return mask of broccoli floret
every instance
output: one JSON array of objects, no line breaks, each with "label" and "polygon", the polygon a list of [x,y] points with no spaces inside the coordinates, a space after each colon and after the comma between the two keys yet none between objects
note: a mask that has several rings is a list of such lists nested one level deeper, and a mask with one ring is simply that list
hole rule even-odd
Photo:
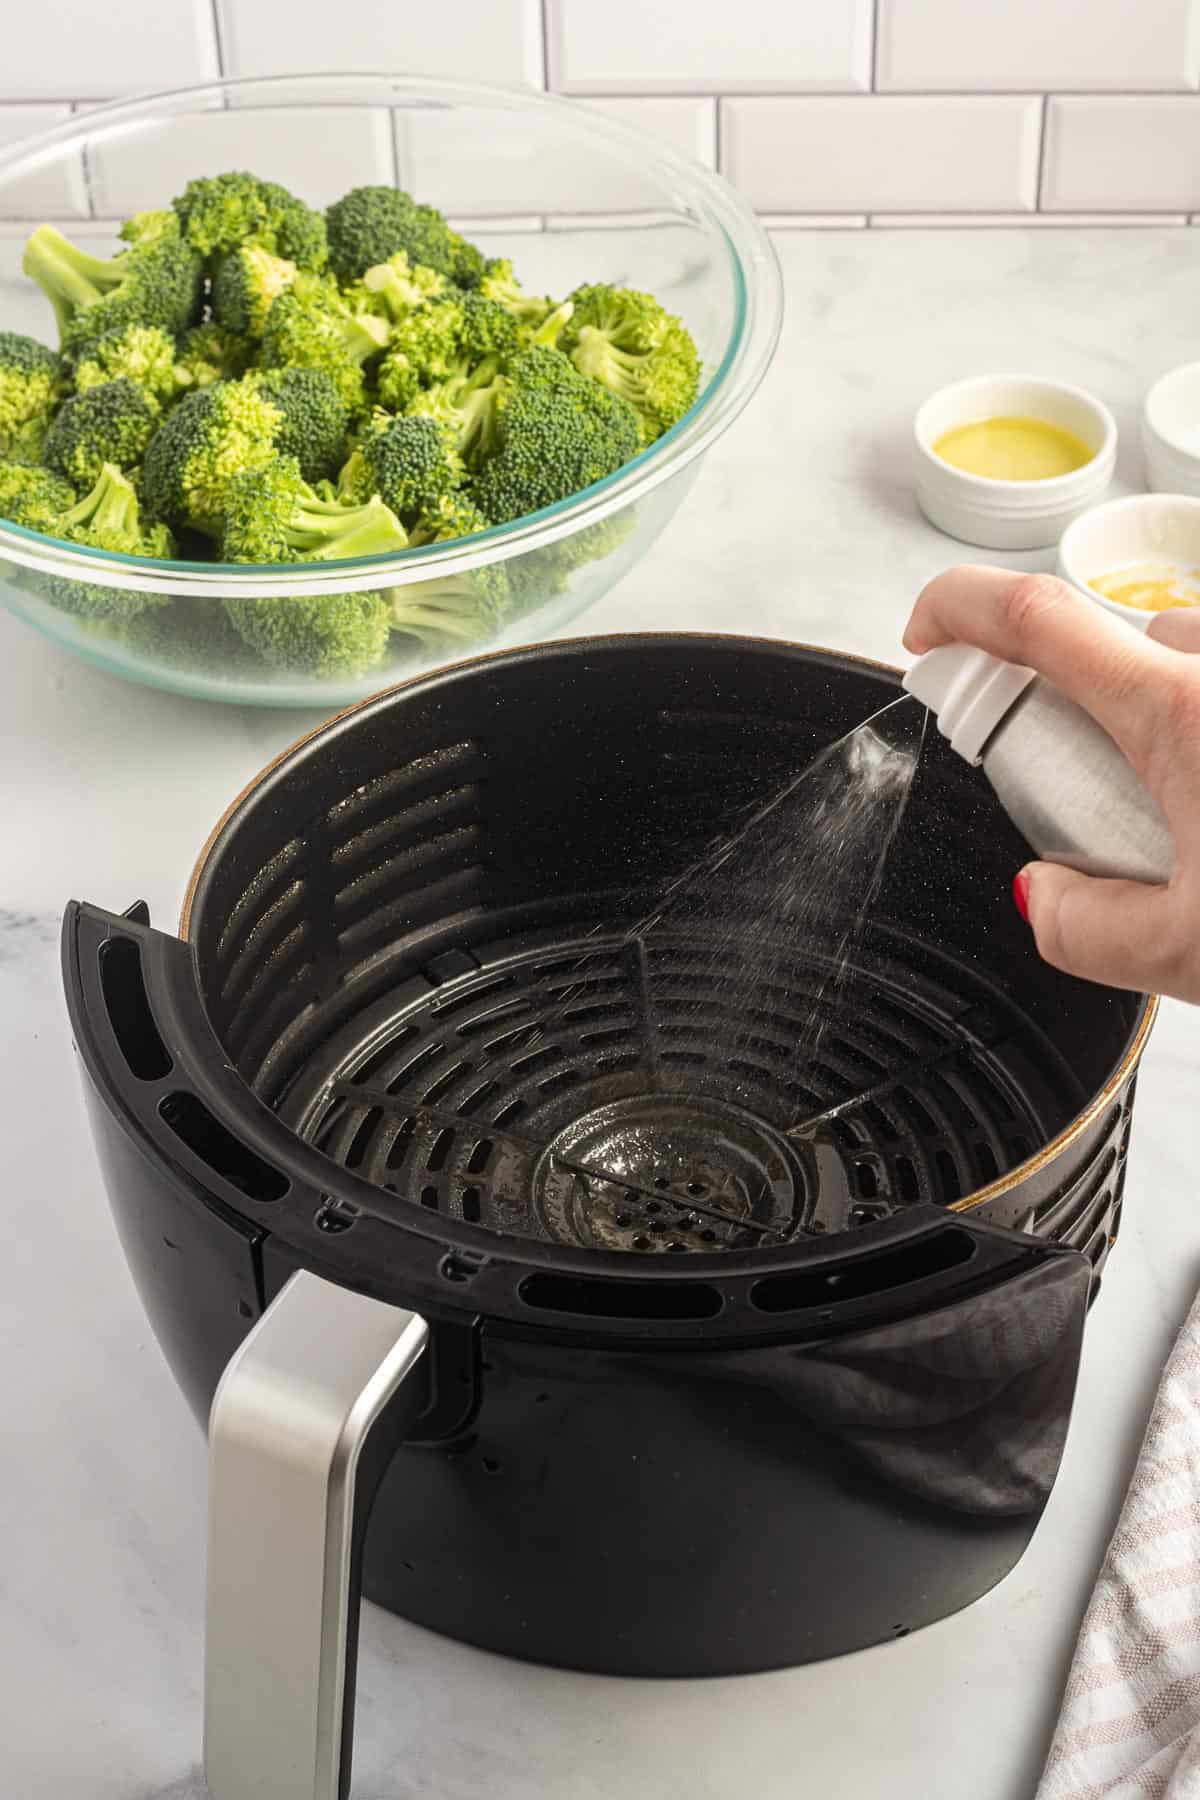
[{"label": "broccoli floret", "polygon": [[466,473],[451,431],[433,418],[403,416],[393,419],[383,415],[376,430],[366,434],[339,476],[338,493],[342,501],[365,500],[376,494],[403,520],[411,519],[435,506],[441,498],[454,492],[461,484]]},{"label": "broccoli floret", "polygon": [[259,361],[262,367],[298,367],[323,370],[333,378],[350,413],[362,412],[366,405],[365,367],[388,343],[389,327],[384,319],[356,307],[339,293],[334,283],[322,278],[300,276],[276,301],[266,318]]},{"label": "broccoli floret", "polygon": [[604,285],[582,286],[571,295],[574,311],[559,342],[582,373],[606,386],[636,408],[645,444],[653,441],[685,415],[698,395],[701,363],[694,343],[680,319],[668,313],[652,295],[635,290]]},{"label": "broccoli floret", "polygon": [[444,293],[448,284],[445,276],[422,264],[413,264],[404,251],[399,251],[386,261],[368,269],[362,279],[362,285],[368,293],[376,297],[385,314],[395,322],[419,305]]},{"label": "broccoli floret", "polygon": [[220,533],[231,479],[243,470],[262,467],[274,460],[283,418],[279,409],[250,379],[213,383],[185,397],[151,438],[145,454],[143,478],[146,501],[151,514],[179,528],[187,525],[214,537]]},{"label": "broccoli floret", "polygon": [[214,318],[221,327],[236,335],[259,337],[275,299],[292,284],[298,272],[295,262],[275,255],[259,245],[251,243],[222,254],[215,262],[211,280],[211,301]]},{"label": "broccoli floret", "polygon": [[143,210],[131,216],[120,225],[118,235],[127,244],[144,246],[168,238],[176,240],[180,237],[179,221],[171,208]]},{"label": "broccoli floret", "polygon": [[220,535],[230,480],[243,470],[263,468],[282,454],[295,455],[306,479],[319,479],[335,472],[344,452],[346,414],[335,383],[318,371],[299,369],[252,371],[237,382],[217,382],[188,395],[167,418],[146,449],[143,480],[151,513],[179,528],[188,526],[212,536]]},{"label": "broccoli floret", "polygon": [[53,535],[59,532],[63,517],[76,503],[77,496],[69,482],[45,467],[0,459],[0,516],[28,529]]},{"label": "broccoli floret", "polygon": [[548,297],[527,294],[516,280],[511,261],[506,258],[495,258],[487,260],[479,286],[480,295],[505,307],[522,325],[536,326],[554,309],[554,301]]},{"label": "broccoli floret", "polygon": [[401,524],[380,498],[374,496],[364,504],[347,504],[319,496],[305,480],[295,457],[276,457],[269,465],[242,473],[230,483],[222,543],[223,557],[232,562],[278,563],[333,560],[381,554],[407,547],[408,538]]},{"label": "broccoli floret", "polygon": [[78,394],[125,377],[133,381],[151,401],[160,405],[168,404],[187,381],[181,377],[174,340],[158,326],[132,325],[99,337],[73,368],[74,387]]},{"label": "broccoli floret", "polygon": [[326,262],[325,220],[279,184],[265,181],[243,170],[192,180],[173,204],[188,243],[205,258],[253,243],[307,270],[321,270]]},{"label": "broccoli floret", "polygon": [[10,331],[0,331],[0,455],[37,455],[64,385],[61,361],[56,353],[32,338]]},{"label": "broccoli floret", "polygon": [[[361,506],[346,506],[318,496],[303,481],[296,460],[282,457],[265,469],[246,473],[232,482],[222,552],[227,561],[294,563],[374,555],[404,548],[408,542],[401,524],[378,497]],[[357,676],[380,664],[386,652],[391,624],[390,598],[383,591],[305,597],[227,599],[227,615],[242,638],[270,666],[327,678]]]},{"label": "broccoli floret", "polygon": [[505,259],[491,259],[486,265],[479,289],[480,296],[504,307],[514,318],[518,326],[519,340],[522,345],[544,344],[556,347],[563,330],[574,310],[571,300],[556,304],[550,297],[526,294],[513,275],[511,260]]},{"label": "broccoli floret", "polygon": [[[495,631],[512,612],[513,598],[507,563],[497,563],[474,570],[434,578],[392,590],[392,629],[417,639],[425,649],[435,650],[451,642],[471,642]],[[448,494],[420,516],[409,538],[413,544],[423,544],[448,540],[488,530],[489,521],[464,493]]]},{"label": "broccoli floret", "polygon": [[[128,478],[112,465],[104,465],[94,486],[75,506],[59,517],[54,534],[87,546],[125,555],[163,558],[174,555],[174,543],[165,525],[146,525],[141,519],[137,493]],[[144,611],[167,604],[166,596],[53,576],[39,582],[39,592],[58,609],[84,620],[124,624]]]},{"label": "broccoli floret", "polygon": [[425,509],[409,532],[410,545],[418,545],[460,538],[480,533],[490,529],[491,523],[465,490],[457,490],[442,496],[431,506]]},{"label": "broccoli floret", "polygon": [[416,203],[406,192],[389,186],[363,186],[350,191],[326,210],[330,265],[341,282],[360,280],[368,270],[403,252],[413,264],[422,264],[462,286],[477,286],[485,265],[480,253],[448,225],[443,215],[434,208]]},{"label": "broccoli floret", "polygon": [[63,537],[115,553],[165,559],[173,555],[175,546],[169,529],[163,523],[146,523],[142,518],[137,492],[129,477],[113,464],[104,464],[92,488],[62,517]]},{"label": "broccoli floret", "polygon": [[434,418],[451,431],[459,454],[468,468],[476,469],[497,449],[499,441],[498,420],[502,404],[510,384],[505,376],[497,373],[497,359],[487,358],[479,364],[417,393],[408,406],[409,416]]},{"label": "broccoli floret", "polygon": [[393,410],[401,410],[422,386],[448,377],[463,360],[463,309],[459,298],[440,298],[414,309],[395,324],[376,375],[376,387],[381,404]]},{"label": "broccoli floret", "polygon": [[69,398],[59,411],[45,440],[44,459],[49,467],[82,488],[96,482],[104,465],[111,464],[124,471],[139,464],[161,417],[157,405],[132,380],[124,377],[89,388]]},{"label": "broccoli floret", "polygon": [[37,227],[26,245],[22,267],[52,301],[65,354],[76,359],[85,356],[96,339],[134,324],[158,326],[173,337],[194,321],[200,301],[201,261],[180,238],[178,225],[171,214],[144,216],[165,221],[107,261],[85,253],[48,224]]},{"label": "broccoli floret", "polygon": [[628,402],[580,374],[563,352],[547,347],[524,350],[510,365],[509,386],[497,403],[497,451],[483,464],[476,481],[475,496],[486,516],[499,523],[522,516],[574,494],[610,474],[636,454],[640,443],[639,418]]},{"label": "broccoli floret", "polygon": [[282,418],[273,440],[275,449],[280,455],[296,457],[305,481],[313,482],[335,475],[345,453],[348,413],[337,384],[331,376],[318,369],[291,367],[252,371],[244,380],[276,407]]},{"label": "broccoli floret", "polygon": [[166,604],[149,607],[126,619],[94,621],[93,633],[115,640],[131,653],[150,662],[203,674],[225,675],[240,668],[251,668],[256,659],[231,622],[221,601],[215,598],[180,598]]},{"label": "broccoli floret", "polygon": [[244,643],[271,667],[324,679],[354,678],[378,666],[386,655],[392,625],[390,604],[384,592],[360,592],[331,595],[227,600],[225,604],[230,620]]},{"label": "broccoli floret", "polygon": [[257,349],[254,342],[227,331],[213,320],[189,329],[180,341],[176,366],[182,386],[204,387],[218,380],[237,379],[250,367]]},{"label": "broccoli floret", "polygon": [[472,364],[492,355],[502,360],[517,354],[523,342],[521,329],[514,315],[498,302],[469,292],[462,297],[460,335],[461,352]]}]

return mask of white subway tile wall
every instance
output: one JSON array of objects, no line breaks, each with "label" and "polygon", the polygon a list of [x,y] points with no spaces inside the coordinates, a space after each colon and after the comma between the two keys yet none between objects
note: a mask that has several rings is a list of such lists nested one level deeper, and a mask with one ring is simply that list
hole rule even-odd
[{"label": "white subway tile wall", "polygon": [[880,0],[876,85],[884,91],[1091,90],[1180,89],[1196,87],[1196,47],[1193,41],[1191,0],[964,0]]},{"label": "white subway tile wall", "polygon": [[[602,0],[338,0],[334,33],[326,0],[104,0],[41,0],[39,7],[8,0],[15,14],[0,75],[0,227],[43,215],[64,223],[108,216],[152,201],[210,161],[202,118],[164,154],[152,137],[132,136],[92,155],[5,182],[2,162],[11,143],[68,117],[71,106],[218,78],[304,71],[426,72],[552,90],[649,132],[739,184],[773,228],[951,225],[1183,222],[1200,219],[1200,0]],[[320,202],[372,169],[378,179],[400,178],[452,210],[503,212],[536,229],[547,211],[599,221],[640,203],[637,165],[615,174],[603,190],[564,160],[551,170],[531,163],[501,122],[482,169],[455,167],[438,142],[437,114],[360,117],[330,109],[319,142],[266,113],[247,113],[246,160]]]},{"label": "white subway tile wall", "polygon": [[1033,209],[1036,202],[1041,100],[1017,96],[888,96],[803,98],[783,96],[731,98],[721,102],[725,169],[754,205],[766,211],[786,211],[793,205],[803,211],[969,211]]}]

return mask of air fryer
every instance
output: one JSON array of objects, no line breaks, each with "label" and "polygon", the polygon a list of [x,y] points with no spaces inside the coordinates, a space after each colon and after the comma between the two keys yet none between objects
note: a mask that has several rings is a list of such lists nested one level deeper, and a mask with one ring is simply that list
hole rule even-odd
[{"label": "air fryer", "polygon": [[[159,1341],[212,1443],[205,1767],[216,1799],[332,1800],[348,1791],[358,1594],[463,1642],[553,1665],[640,1676],[721,1676],[807,1662],[902,1636],[975,1600],[1014,1566],[1039,1522],[1063,1453],[1086,1310],[1118,1228],[1136,1070],[1153,1002],[1074,981],[1040,962],[1008,892],[1027,850],[982,779],[930,732],[881,873],[867,856],[859,890],[778,918],[745,820],[900,690],[895,670],[822,651],[747,640],[663,635],[561,643],[465,664],[383,695],[332,721],[276,761],[234,803],[201,853],[177,936],[152,928],[144,905],[119,915],[73,902],[65,919],[65,976],[97,1148],[126,1255]],[[780,808],[776,861],[815,853]],[[718,880],[706,845],[733,843]]]}]

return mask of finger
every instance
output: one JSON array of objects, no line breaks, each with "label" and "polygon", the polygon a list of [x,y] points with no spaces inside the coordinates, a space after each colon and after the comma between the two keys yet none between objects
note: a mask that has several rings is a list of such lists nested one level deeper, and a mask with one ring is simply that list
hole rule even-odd
[{"label": "finger", "polygon": [[1148,636],[1156,642],[1176,651],[1193,654],[1200,653],[1200,606],[1171,608],[1158,614],[1149,626]]},{"label": "finger", "polygon": [[1054,864],[1035,862],[1022,871],[1028,917],[1041,957],[1053,966],[1078,977],[1113,987],[1153,993],[1164,992],[1186,999],[1200,996],[1200,983],[1174,948],[1180,938],[1172,928],[1173,897],[1168,889],[1135,882],[1102,880]]},{"label": "finger", "polygon": [[905,647],[920,654],[942,643],[959,641],[975,645],[1007,661],[1035,668],[1062,692],[1082,705],[1107,729],[1130,758],[1143,767],[1178,672],[1177,660],[1158,643],[1151,642],[1056,578],[969,565],[947,571],[930,582],[919,597],[904,636]]}]

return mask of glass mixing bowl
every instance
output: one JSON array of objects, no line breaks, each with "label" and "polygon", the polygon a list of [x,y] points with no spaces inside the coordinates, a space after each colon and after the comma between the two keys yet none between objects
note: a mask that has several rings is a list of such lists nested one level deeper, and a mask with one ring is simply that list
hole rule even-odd
[{"label": "glass mixing bowl", "polygon": [[[493,641],[507,646],[550,636],[581,614],[645,553],[681,502],[702,454],[744,407],[770,363],[781,321],[781,283],[773,250],[746,204],[721,179],[639,132],[570,101],[459,82],[363,74],[287,76],[216,83],[103,106],[0,151],[0,326],[55,341],[50,305],[19,270],[24,236],[46,218],[94,254],[114,253],[120,220],[137,210],[164,206],[194,176],[245,167],[287,186],[319,208],[357,184],[395,182],[440,208],[488,255],[510,256],[525,288],[561,297],[585,280],[649,289],[689,326],[703,361],[702,392],[687,416],[619,471],[555,506],[469,538],[336,564],[246,566],[124,557],[73,546],[0,521],[0,594],[12,612],[99,666],[181,693],[245,703],[336,707],[445,660],[479,641],[479,633],[420,641],[393,634],[388,659],[361,678],[331,680],[269,670],[222,631],[222,599],[304,597],[388,588],[415,591],[504,561],[520,606]],[[150,592],[173,603],[155,617],[154,646],[133,644],[80,619],[74,597],[86,585]]]}]

